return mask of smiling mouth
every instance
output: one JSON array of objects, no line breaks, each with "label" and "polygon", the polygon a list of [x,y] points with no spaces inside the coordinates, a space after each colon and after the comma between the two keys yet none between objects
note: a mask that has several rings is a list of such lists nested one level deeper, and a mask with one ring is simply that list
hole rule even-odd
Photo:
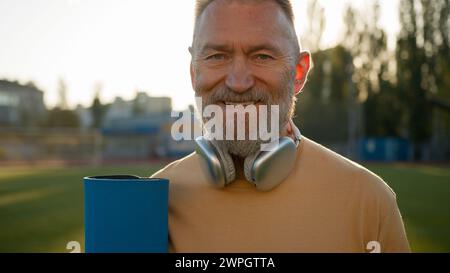
[{"label": "smiling mouth", "polygon": [[261,99],[256,101],[244,101],[239,102],[227,101],[221,101],[222,104],[227,105],[239,106],[240,105],[244,106],[253,105],[257,105],[262,103]]}]

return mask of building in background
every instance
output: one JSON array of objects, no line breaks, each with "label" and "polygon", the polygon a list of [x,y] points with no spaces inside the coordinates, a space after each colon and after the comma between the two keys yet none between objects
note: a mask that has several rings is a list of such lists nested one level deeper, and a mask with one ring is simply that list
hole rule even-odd
[{"label": "building in background", "polygon": [[43,92],[31,83],[24,85],[16,81],[0,80],[0,126],[13,127],[38,126],[45,120],[46,112],[43,95]]},{"label": "building in background", "polygon": [[107,123],[117,118],[123,118],[137,116],[157,114],[166,113],[170,116],[172,110],[171,99],[168,97],[152,97],[148,96],[145,92],[138,92],[133,100],[125,100],[119,97],[118,97],[107,107],[108,109],[105,115],[104,121]]},{"label": "building in background", "polygon": [[165,157],[178,157],[186,155],[194,150],[194,145],[193,141],[174,141],[171,136],[171,126],[174,120],[171,116],[172,108],[171,98],[167,97],[152,97],[143,92],[138,92],[133,100],[128,101],[121,98],[116,98],[112,104],[108,105],[106,114],[101,127],[103,158],[105,160],[142,160]]}]

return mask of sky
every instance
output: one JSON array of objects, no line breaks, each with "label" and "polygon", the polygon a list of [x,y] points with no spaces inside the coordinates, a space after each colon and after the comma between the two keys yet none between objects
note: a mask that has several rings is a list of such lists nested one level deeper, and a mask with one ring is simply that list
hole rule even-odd
[{"label": "sky", "polygon": [[[67,86],[67,98],[70,106],[74,107],[78,104],[89,106],[92,102],[94,94],[94,86],[101,84],[102,88],[100,95],[103,102],[111,102],[117,96],[132,100],[137,90],[145,92],[152,96],[171,96],[174,109],[181,110],[194,103],[194,97],[189,76],[190,56],[188,50],[192,37],[194,10],[194,0],[178,0],[164,1],[140,0],[0,0],[0,79],[4,78],[23,82],[32,81],[41,89],[45,91],[44,101],[50,108],[58,102],[58,80],[62,78]],[[326,26],[320,48],[332,47],[341,41],[343,30],[343,13],[347,5],[351,4],[363,11],[368,8],[366,0],[318,0],[325,10]],[[381,17],[380,24],[387,31],[390,47],[394,44],[396,34],[399,30],[397,8],[399,0],[380,0],[381,8]],[[306,12],[307,0],[292,0],[296,19],[295,24],[299,37],[306,35],[307,19]]]}]

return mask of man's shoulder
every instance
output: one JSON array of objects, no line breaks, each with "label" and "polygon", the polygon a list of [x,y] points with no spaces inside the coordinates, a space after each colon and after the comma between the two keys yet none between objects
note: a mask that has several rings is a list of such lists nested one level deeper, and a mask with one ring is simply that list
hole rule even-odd
[{"label": "man's shoulder", "polygon": [[324,183],[333,184],[329,186],[341,187],[355,189],[359,189],[360,193],[366,195],[371,195],[375,197],[383,199],[390,202],[395,201],[396,196],[395,193],[389,185],[378,175],[361,165],[335,152],[312,140],[306,138],[301,156],[303,158],[300,163],[304,163],[304,169],[313,169],[318,177],[322,177]]},{"label": "man's shoulder", "polygon": [[151,177],[165,178],[174,181],[182,179],[181,180],[185,180],[191,178],[195,178],[199,179],[204,176],[203,172],[201,168],[199,155],[194,152],[180,159],[174,161],[170,163],[163,168],[152,175]]},{"label": "man's shoulder", "polygon": [[[304,137],[299,153],[297,168],[297,172],[301,173],[306,172],[307,176],[301,176],[310,180],[310,182],[315,184],[319,183],[326,187],[344,189],[358,190],[360,195],[368,197],[369,195],[374,198],[392,202],[396,199],[395,193],[391,188],[381,177],[359,164],[341,155],[308,138]],[[199,155],[194,152],[178,160],[172,162],[151,176],[153,177],[164,178],[176,183],[183,182],[195,183],[207,181],[207,177],[202,167]]]}]

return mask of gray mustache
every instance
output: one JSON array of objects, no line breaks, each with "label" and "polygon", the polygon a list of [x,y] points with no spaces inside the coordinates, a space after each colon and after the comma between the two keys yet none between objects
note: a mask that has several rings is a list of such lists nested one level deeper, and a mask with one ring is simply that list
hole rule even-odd
[{"label": "gray mustache", "polygon": [[217,90],[206,99],[205,105],[214,104],[225,101],[240,103],[241,102],[255,101],[259,101],[265,104],[271,104],[272,99],[270,94],[266,91],[254,89],[248,91],[244,93],[237,93],[233,91],[226,88],[222,88]]}]

